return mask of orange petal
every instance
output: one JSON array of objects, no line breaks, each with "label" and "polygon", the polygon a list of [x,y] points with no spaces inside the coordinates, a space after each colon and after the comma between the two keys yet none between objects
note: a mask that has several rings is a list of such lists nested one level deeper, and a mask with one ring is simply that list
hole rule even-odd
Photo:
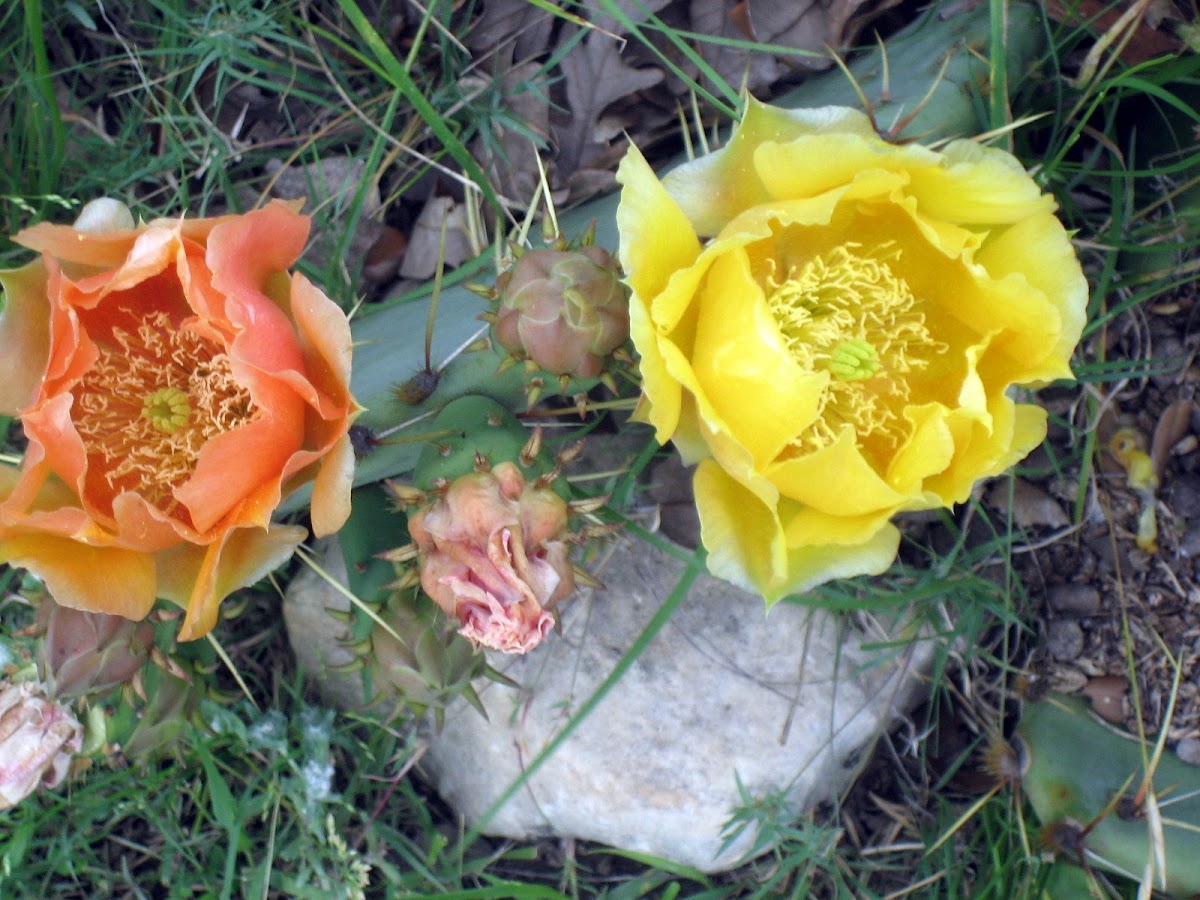
[{"label": "orange petal", "polygon": [[193,640],[204,636],[216,625],[221,600],[237,590],[258,581],[290,558],[298,544],[307,537],[306,529],[296,526],[276,526],[269,529],[249,528],[232,530],[221,539],[206,547],[184,544],[158,554],[158,590],[161,597],[185,607],[186,615],[178,636],[181,641]]},{"label": "orange petal", "polygon": [[306,378],[323,396],[313,404],[323,417],[331,419],[346,416],[350,405],[349,388],[352,356],[352,338],[348,321],[344,312],[304,276],[298,274],[293,277],[291,291],[291,310],[298,334]]},{"label": "orange petal", "polygon": [[55,601],[64,606],[84,611],[104,613],[139,620],[147,615],[155,602],[156,588],[155,562],[152,554],[110,547],[95,547],[62,537],[42,534],[26,533],[0,540],[0,561],[24,568],[43,580]]},{"label": "orange petal", "polygon": [[30,404],[45,371],[49,357],[50,306],[47,293],[48,277],[45,265],[39,260],[18,269],[0,271],[0,284],[4,291],[4,304],[0,314],[0,357],[4,362],[5,372],[0,381],[0,414],[13,415]]},{"label": "orange petal", "polygon": [[355,458],[353,447],[348,435],[344,435],[323,458],[314,483],[311,504],[311,521],[314,534],[319,537],[335,533],[344,525],[351,511],[351,489],[353,485]]},{"label": "orange petal", "polygon": [[73,227],[48,223],[40,223],[21,231],[12,238],[13,242],[38,252],[47,254],[58,260],[105,269],[113,268],[120,265],[126,258],[141,229],[93,234],[76,231]]},{"label": "orange petal", "polygon": [[307,240],[310,224],[308,218],[299,214],[286,204],[276,201],[259,210],[224,220],[212,228],[207,238],[207,261],[213,276],[213,284],[219,290],[243,299],[248,294],[262,294],[273,276],[288,270],[299,257]]}]

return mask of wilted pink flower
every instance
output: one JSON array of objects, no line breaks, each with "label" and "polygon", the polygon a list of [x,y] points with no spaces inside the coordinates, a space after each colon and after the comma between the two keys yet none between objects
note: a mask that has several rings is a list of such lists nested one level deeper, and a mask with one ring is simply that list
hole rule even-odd
[{"label": "wilted pink flower", "polygon": [[565,541],[568,516],[567,503],[550,489],[527,483],[516,465],[505,462],[488,472],[473,472],[455,479],[441,499],[413,515],[409,522],[409,531],[419,550],[421,585],[444,612],[461,622],[460,634],[478,645],[510,653],[523,653],[537,646],[555,624],[549,609],[574,589],[574,575]]},{"label": "wilted pink flower", "polygon": [[83,728],[69,711],[46,698],[40,685],[30,682],[16,684],[5,682],[0,685],[0,811],[13,806],[39,787],[55,787],[66,777],[72,756],[82,748]]}]

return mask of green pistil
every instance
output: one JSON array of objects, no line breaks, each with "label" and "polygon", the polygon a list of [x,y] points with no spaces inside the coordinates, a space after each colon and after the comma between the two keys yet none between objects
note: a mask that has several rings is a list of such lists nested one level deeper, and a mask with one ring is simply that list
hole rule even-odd
[{"label": "green pistil", "polygon": [[169,387],[155,391],[144,398],[142,417],[148,420],[155,429],[163,433],[172,434],[188,424],[192,411],[186,394],[177,388]]},{"label": "green pistil", "polygon": [[857,381],[871,378],[879,369],[879,355],[872,345],[862,339],[853,339],[842,342],[833,348],[827,366],[829,372],[840,381]]}]

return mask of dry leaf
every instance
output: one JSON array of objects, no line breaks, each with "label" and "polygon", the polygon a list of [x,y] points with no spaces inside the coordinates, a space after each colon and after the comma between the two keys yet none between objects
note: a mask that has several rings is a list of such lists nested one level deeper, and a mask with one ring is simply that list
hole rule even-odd
[{"label": "dry leaf", "polygon": [[1191,419],[1194,403],[1191,397],[1179,397],[1166,407],[1155,426],[1151,444],[1150,456],[1156,475],[1161,479],[1172,448],[1187,435],[1190,429]]},{"label": "dry leaf", "polygon": [[467,221],[463,206],[450,197],[433,195],[429,198],[414,224],[409,240],[408,248],[400,267],[400,275],[405,278],[420,280],[432,278],[436,271],[443,225],[445,220],[445,268],[449,269],[458,266],[475,255],[467,232]]},{"label": "dry leaf", "polygon": [[[567,177],[582,165],[589,165],[597,152],[607,150],[608,143],[601,144],[595,140],[595,125],[607,106],[636,92],[658,84],[665,77],[660,69],[635,69],[628,66],[621,59],[617,41],[593,30],[568,53],[559,64],[565,79],[567,120],[555,123],[554,134],[558,148],[557,164],[560,178]],[[569,34],[564,34],[559,48],[569,39]]]},{"label": "dry leaf", "polygon": [[[1041,528],[1062,528],[1070,525],[1070,520],[1060,504],[1049,494],[1024,479],[1016,478],[1012,482],[1011,508],[1013,524],[1019,529]],[[1000,511],[1007,511],[1010,499],[1008,482],[1000,481],[987,490],[986,499],[988,505]]]}]

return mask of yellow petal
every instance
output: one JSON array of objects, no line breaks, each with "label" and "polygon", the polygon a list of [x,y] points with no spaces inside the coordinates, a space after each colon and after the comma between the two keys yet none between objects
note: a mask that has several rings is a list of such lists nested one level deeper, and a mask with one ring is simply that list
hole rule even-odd
[{"label": "yellow petal", "polygon": [[43,581],[56,602],[73,609],[110,614],[136,620],[143,619],[154,605],[156,593],[155,559],[151,554],[111,547],[94,547],[68,538],[36,533],[23,533],[0,541],[0,562],[27,569]]},{"label": "yellow petal", "polygon": [[923,491],[925,480],[946,470],[953,460],[955,449],[954,437],[947,422],[948,410],[938,402],[908,407],[903,413],[911,428],[909,436],[897,450],[889,464],[885,479],[896,491],[911,496]]},{"label": "yellow petal", "polygon": [[867,534],[864,541],[858,544],[819,544],[790,547],[786,550],[788,580],[778,588],[773,596],[765,596],[769,603],[784,596],[803,593],[832,580],[867,575],[878,575],[887,571],[895,559],[900,539],[900,531],[893,525],[884,521],[878,529]]},{"label": "yellow petal", "polygon": [[988,410],[990,427],[976,420],[970,424],[967,438],[957,438],[958,447],[952,464],[943,474],[926,480],[925,487],[940,496],[946,505],[963,502],[969,497],[975,481],[1000,474],[1029,454],[1045,438],[1047,414],[1044,409],[1028,404],[1016,404],[1005,395],[1001,394],[991,399]]},{"label": "yellow petal", "polygon": [[949,143],[942,151],[945,161],[940,167],[920,167],[912,170],[908,193],[917,199],[920,211],[928,217],[965,225],[996,225],[1016,222],[1028,216],[1053,211],[1055,203],[1052,197],[1045,195],[1016,159],[1006,152],[982,146],[975,141],[960,140]]},{"label": "yellow petal", "polygon": [[756,149],[766,141],[785,143],[807,135],[848,133],[865,137],[875,134],[865,114],[849,108],[833,107],[787,110],[760,103],[748,97],[745,115],[724,148],[678,167],[664,177],[664,183],[698,234],[704,236],[716,235],[727,222],[749,209],[772,199],[772,193],[762,182],[755,160]]},{"label": "yellow petal", "polygon": [[311,506],[311,522],[315,536],[321,537],[335,533],[344,525],[350,513],[355,461],[353,446],[348,435],[344,435],[322,459],[314,482]]},{"label": "yellow petal", "polygon": [[893,489],[863,457],[852,430],[847,428],[830,444],[818,450],[764,468],[764,474],[784,496],[828,515],[851,518],[884,510],[894,511],[910,499]]},{"label": "yellow petal", "polygon": [[182,641],[194,640],[207,634],[216,625],[220,602],[230,594],[261,579],[290,558],[298,544],[308,536],[305,528],[297,526],[274,526],[269,529],[245,528],[231,530],[221,539],[207,546],[184,544],[158,554],[159,593],[163,598],[186,608],[186,615],[177,637]]},{"label": "yellow petal", "polygon": [[641,375],[643,395],[634,416],[636,420],[651,424],[656,429],[656,438],[661,445],[670,440],[678,425],[682,400],[681,386],[669,373],[663,352],[660,348],[658,331],[650,320],[648,311],[640,296],[635,293],[630,300],[630,326],[631,336],[640,358],[639,369]]},{"label": "yellow petal", "polygon": [[619,258],[630,286],[648,305],[664,290],[673,273],[694,263],[701,250],[696,234],[675,201],[668,193],[638,149],[632,145],[618,167],[617,180],[622,186],[621,197],[616,216],[620,240]]},{"label": "yellow petal", "polygon": [[768,487],[765,500],[732,478],[716,463],[706,460],[700,463],[694,475],[694,492],[702,530],[702,542],[708,553],[707,566],[711,573],[744,589],[765,595],[774,590],[786,574],[786,558],[782,531]]},{"label": "yellow petal", "polygon": [[767,465],[802,430],[815,420],[828,375],[804,372],[790,357],[758,283],[753,279],[746,254],[739,246],[719,257],[709,271],[708,279],[697,300],[700,309],[692,361],[700,390],[731,433],[739,436],[759,467]]},{"label": "yellow petal", "polygon": [[0,381],[0,414],[13,415],[30,404],[46,369],[49,353],[50,306],[47,291],[47,272],[40,259],[21,268],[0,271],[0,285],[4,291],[4,302],[0,314],[0,359],[4,360],[4,374]]},{"label": "yellow petal", "polygon": [[[1055,216],[1045,213],[1031,216],[1007,229],[992,233],[974,259],[995,279],[1019,277],[1055,307],[1058,314],[1056,334],[1045,360],[1022,377],[1023,382],[1070,378],[1069,361],[1085,324],[1088,299],[1088,285],[1067,232]],[[1031,329],[1044,328],[1045,322],[1035,319],[1027,323]]]},{"label": "yellow petal", "polygon": [[908,181],[907,173],[911,168],[937,166],[938,155],[918,145],[898,146],[889,144],[873,134],[836,133],[807,136],[785,143],[767,141],[756,148],[754,154],[755,169],[769,196],[765,201],[810,198],[869,177],[887,173],[903,173],[901,178],[890,177],[875,183],[897,188]]},{"label": "yellow petal", "polygon": [[[810,551],[820,547],[859,548],[872,542],[877,534],[888,525],[889,519],[899,510],[892,508],[856,516],[839,516],[801,505],[791,504],[786,511],[782,511],[785,539],[789,552]],[[888,565],[895,552],[894,546],[889,554]],[[826,555],[827,560],[833,560],[833,555]],[[852,574],[863,574],[857,571]]]}]

